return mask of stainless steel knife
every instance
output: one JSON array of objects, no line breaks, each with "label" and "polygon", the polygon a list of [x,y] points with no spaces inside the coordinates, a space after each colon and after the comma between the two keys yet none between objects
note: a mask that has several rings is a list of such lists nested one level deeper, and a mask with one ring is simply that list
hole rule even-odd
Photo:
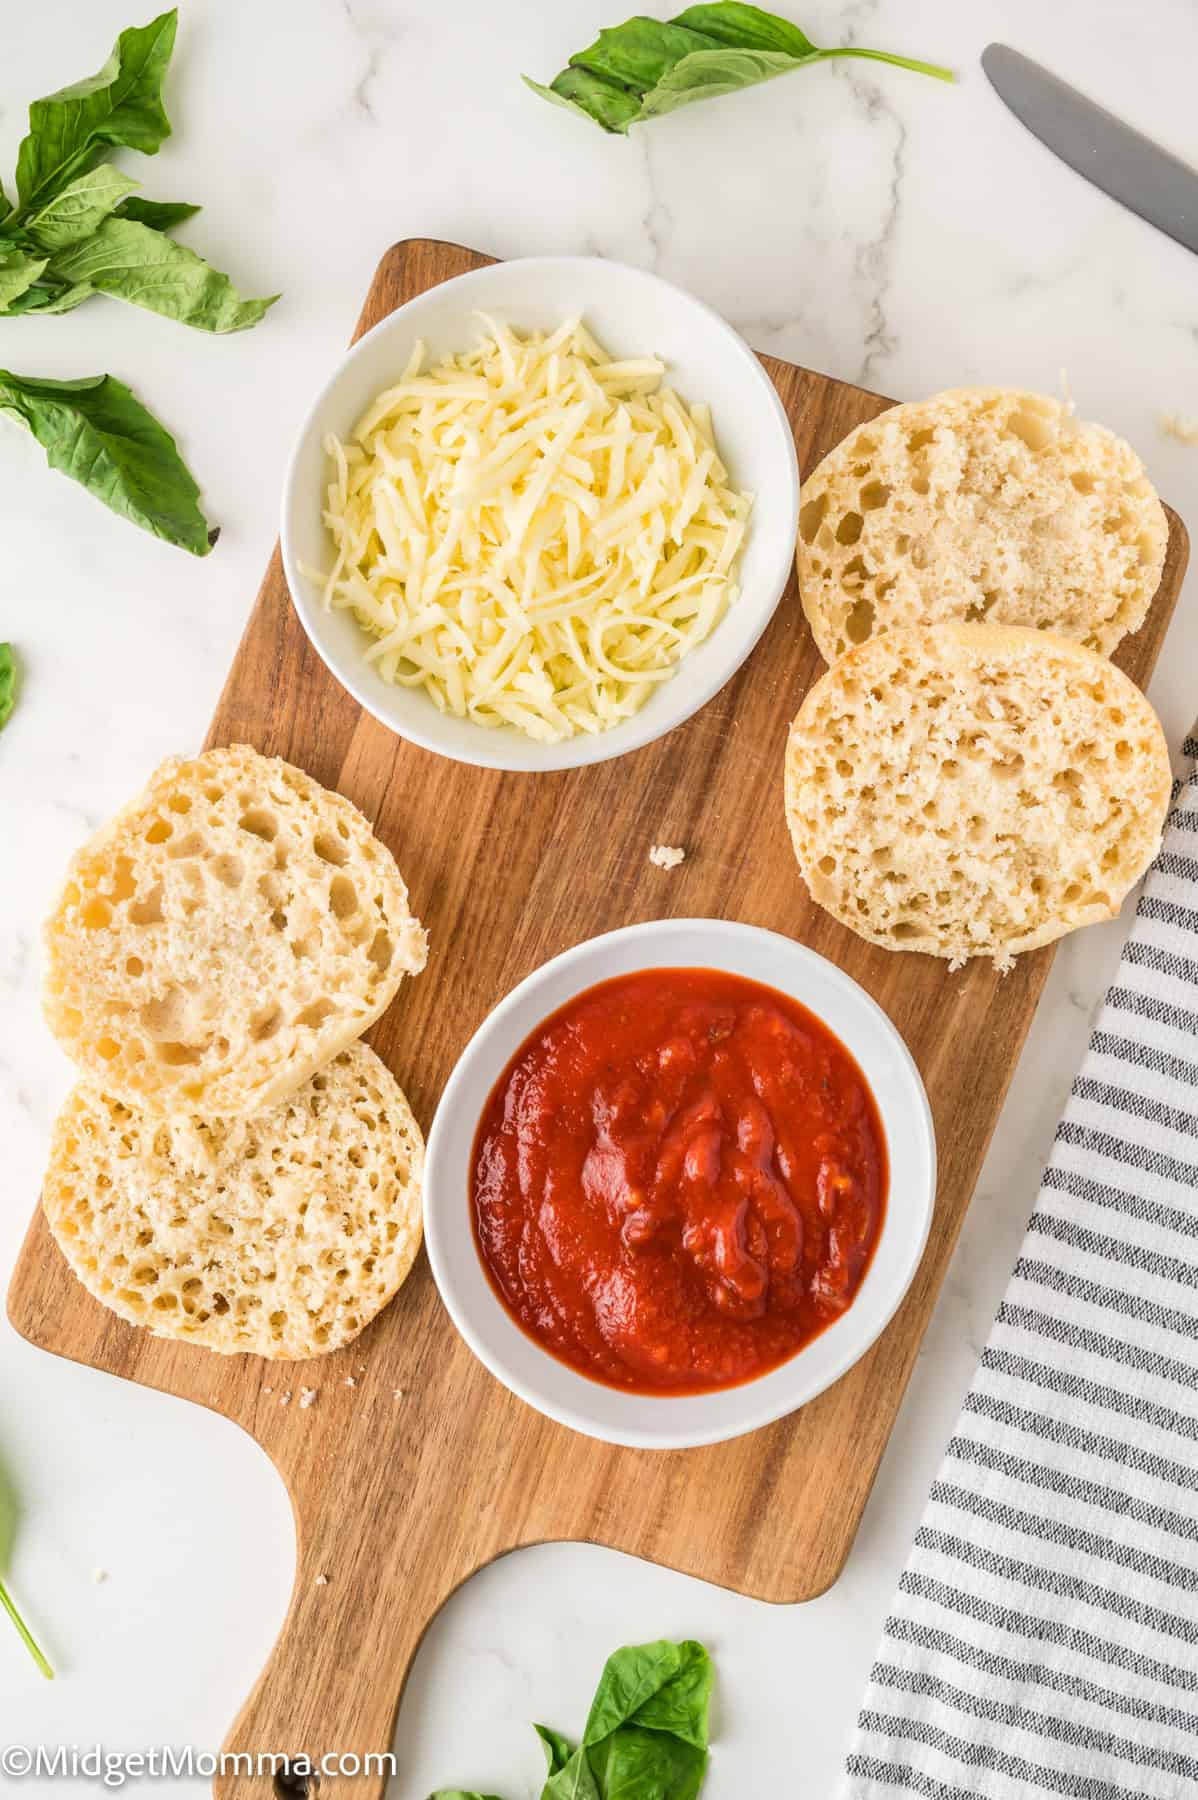
[{"label": "stainless steel knife", "polygon": [[1190,250],[1198,254],[1198,172],[1027,57],[1003,44],[993,43],[982,53],[982,68],[1003,102],[1044,145],[1098,188]]}]

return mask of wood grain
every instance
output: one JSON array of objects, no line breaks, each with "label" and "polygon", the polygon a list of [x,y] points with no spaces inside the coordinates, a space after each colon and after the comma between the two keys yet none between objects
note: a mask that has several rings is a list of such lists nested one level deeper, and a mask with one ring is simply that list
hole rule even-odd
[{"label": "wood grain", "polygon": [[[845,968],[884,1006],[912,1048],[931,1098],[940,1148],[939,1190],[929,1248],[903,1307],[871,1352],[841,1381],[793,1417],[729,1445],[669,1454],[615,1450],[570,1434],[513,1399],[470,1355],[442,1310],[424,1258],[395,1302],[351,1349],[299,1367],[225,1358],[147,1337],[108,1314],[73,1280],[37,1215],[9,1289],[9,1316],[22,1335],[48,1350],[208,1406],[237,1421],[267,1450],[289,1486],[298,1525],[297,1577],[290,1610],[272,1657],[233,1729],[227,1748],[312,1754],[388,1749],[403,1682],[422,1633],[446,1597],[477,1568],[513,1547],[568,1537],[610,1545],[771,1602],[816,1597],[837,1578],[851,1544],[1050,963],[1051,949],[1024,959],[1006,979],[979,963],[956,975],[930,957],[888,954],[855,938],[811,904],[794,868],[783,817],[780,769],[787,724],[821,665],[791,585],[750,663],[695,719],[642,752],[586,769],[535,776],[467,769],[405,744],[361,712],[315,657],[293,612],[277,554],[270,565],[211,728],[210,744],[243,741],[293,760],[358,803],[396,855],[433,945],[427,972],[406,984],[371,1040],[399,1077],[426,1129],[453,1061],[494,1001],[546,958],[605,928],[665,915],[733,917],[794,936]],[[792,422],[802,470],[887,400],[766,357]],[[395,245],[379,265],[358,332],[427,287],[490,260],[454,245],[417,241]],[[1173,515],[1166,575],[1148,621],[1117,659],[1138,682],[1146,681],[1163,639],[1187,559],[1186,533]],[[685,865],[665,875],[646,860],[654,840],[691,846]],[[270,1795],[271,1780],[230,1775],[217,1790],[238,1800]],[[311,1409],[278,1404],[283,1389],[319,1388]],[[378,1776],[333,1785],[375,1796],[384,1785]]]}]

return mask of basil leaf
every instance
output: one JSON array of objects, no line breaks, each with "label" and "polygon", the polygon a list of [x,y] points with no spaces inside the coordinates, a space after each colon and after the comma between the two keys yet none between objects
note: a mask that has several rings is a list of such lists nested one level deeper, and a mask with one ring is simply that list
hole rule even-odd
[{"label": "basil leaf", "polygon": [[187,203],[165,203],[133,196],[121,202],[115,210],[118,217],[131,219],[154,230],[164,232],[172,229],[198,213],[202,208],[198,205]]},{"label": "basil leaf", "polygon": [[[539,1800],[697,1800],[708,1764],[708,1710],[714,1672],[707,1651],[697,1641],[658,1641],[617,1650],[605,1663],[592,1703],[582,1743],[575,1746],[562,1733],[538,1723],[534,1726],[546,1754],[548,1773]],[[471,1791],[441,1789],[429,1800],[489,1800]]]},{"label": "basil leaf", "polygon": [[175,41],[177,14],[172,8],[143,27],[133,27],[121,33],[108,60],[96,74],[35,102],[29,108],[29,132],[19,147],[17,166],[17,192],[22,211],[40,206],[75,176],[95,166],[108,146],[123,145],[153,155],[171,131],[161,100],[161,89]]},{"label": "basil leaf", "polygon": [[101,166],[77,177],[63,188],[26,222],[25,230],[38,247],[51,252],[64,249],[90,236],[138,184],[113,167]]},{"label": "basil leaf", "polygon": [[577,1748],[563,1735],[541,1724],[534,1724],[534,1729],[541,1740],[547,1758],[548,1772],[552,1774],[565,1767]]},{"label": "basil leaf", "polygon": [[4,308],[0,308],[0,315],[18,316],[22,314],[35,312],[43,316],[61,314],[72,310],[95,291],[86,284],[70,284],[50,278],[43,277]]},{"label": "basil leaf", "polygon": [[28,291],[47,268],[47,259],[31,257],[17,246],[0,246],[0,312],[9,311],[15,302]]},{"label": "basil leaf", "polygon": [[695,51],[712,48],[713,39],[686,28],[637,16],[617,27],[601,30],[595,44],[569,58],[570,66],[583,68],[600,77],[620,84],[640,94],[651,88],[681,59]]},{"label": "basil leaf", "polygon": [[475,1790],[454,1789],[438,1789],[430,1796],[428,1800],[500,1800],[500,1797],[493,1795],[484,1795]]},{"label": "basil leaf", "polygon": [[[0,643],[0,730],[6,724],[15,706],[17,682],[17,669],[11,643]],[[10,1551],[13,1526],[12,1517],[5,1506],[0,1506],[0,1567],[0,1571],[6,1568]]]},{"label": "basil leaf", "polygon": [[849,46],[821,50],[794,23],[737,0],[718,0],[713,4],[695,4],[667,23],[637,16],[600,32],[595,44],[571,57],[568,67],[546,88],[524,78],[533,91],[578,111],[608,131],[624,133],[634,123],[667,113],[694,101],[733,92],[824,59],[847,55],[884,62],[949,81],[955,79],[948,69],[884,52]]},{"label": "basil leaf", "polygon": [[687,1640],[678,1644],[679,1662],[677,1669],[636,1711],[633,1721],[639,1726],[670,1734],[705,1752],[709,1738],[709,1706],[713,1683],[714,1669],[706,1649],[697,1641]]},{"label": "basil leaf", "polygon": [[550,1776],[542,1789],[541,1800],[605,1800],[604,1792],[597,1783],[585,1746],[579,1746],[564,1765]]},{"label": "basil leaf", "polygon": [[7,198],[1,183],[0,186],[0,223],[8,216],[12,209],[11,203]]},{"label": "basil leaf", "polygon": [[561,72],[550,86],[542,86],[526,76],[522,77],[527,86],[542,97],[594,121],[609,133],[625,133],[629,125],[641,117],[640,97],[617,84],[606,81],[583,69],[572,67]]},{"label": "basil leaf", "polygon": [[594,1696],[583,1737],[584,1745],[597,1744],[621,1725],[634,1720],[643,1706],[680,1672],[683,1661],[680,1646],[665,1639],[643,1645],[625,1647],[613,1653],[607,1660]]},{"label": "basil leaf", "polygon": [[695,1800],[702,1786],[708,1760],[706,1750],[665,1733],[626,1724],[602,1744],[588,1752],[603,1800]]},{"label": "basil leaf", "polygon": [[583,1740],[601,1800],[693,1800],[700,1790],[707,1766],[708,1716],[713,1667],[703,1645],[689,1640],[677,1644],[661,1639],[647,1645],[626,1647],[609,1657],[596,1690]]},{"label": "basil leaf", "polygon": [[700,4],[689,7],[675,19],[674,24],[688,27],[722,43],[736,47],[780,51],[797,58],[805,57],[817,47],[795,24],[750,5],[741,4],[736,0],[717,0],[716,4]]},{"label": "basil leaf", "polygon": [[173,437],[124,385],[108,374],[74,382],[29,378],[0,369],[0,406],[22,420],[45,450],[50,466],[74,479],[115,512],[157,536],[196,555],[206,555],[211,547],[208,526],[198,505],[199,488],[178,453]]},{"label": "basil leaf", "polygon": [[715,98],[790,72],[808,62],[819,60],[836,52],[813,51],[798,59],[782,52],[753,49],[723,48],[691,54],[680,61],[642,98],[641,117],[645,119],[662,115],[699,100]]},{"label": "basil leaf", "polygon": [[133,219],[109,217],[90,238],[51,258],[51,273],[68,280],[89,283],[95,290],[120,298],[193,327],[223,334],[248,328],[257,323],[278,295],[263,299],[243,299],[227,276],[211,268],[199,255]]}]

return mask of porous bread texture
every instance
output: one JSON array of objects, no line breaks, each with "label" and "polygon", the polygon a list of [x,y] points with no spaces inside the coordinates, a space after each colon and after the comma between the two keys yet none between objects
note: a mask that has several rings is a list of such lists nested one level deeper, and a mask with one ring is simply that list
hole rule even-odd
[{"label": "porous bread texture", "polygon": [[1127,443],[1100,426],[1076,422],[1060,401],[1020,390],[972,388],[944,392],[922,402],[899,405],[857,428],[821,462],[803,484],[797,563],[802,604],[821,653],[829,663],[880,629],[953,620],[1018,625],[1051,630],[1109,655],[1124,635],[1140,626],[1161,580],[1168,535],[1166,516],[1139,458]]},{"label": "porous bread texture", "polygon": [[237,745],[162,764],[144,791],[74,855],[62,893],[46,926],[45,1012],[52,1031],[86,1076],[120,1099],[164,1113],[182,1110],[221,1116],[248,1112],[283,1099],[378,1019],[405,976],[425,966],[426,940],[392,856],[354,805],[288,763]]},{"label": "porous bread texture", "polygon": [[946,957],[955,965],[984,954],[1001,965],[1080,926],[1111,917],[1157,852],[1171,790],[1169,758],[1161,727],[1148,701],[1129,679],[1096,652],[1043,631],[986,625],[943,624],[881,632],[834,664],[811,688],[791,728],[785,759],[785,804],[795,853],[813,898],[850,929],[877,945]]},{"label": "porous bread texture", "polygon": [[362,1044],[342,1051],[290,1098],[251,1116],[219,1121],[181,1114],[167,1119],[131,1108],[85,1081],[75,1086],[56,1122],[43,1198],[46,1217],[71,1269],[92,1295],[124,1319],[161,1337],[190,1341],[215,1351],[302,1360],[348,1344],[395,1294],[411,1267],[421,1240],[422,1137],[404,1095],[383,1063]]}]

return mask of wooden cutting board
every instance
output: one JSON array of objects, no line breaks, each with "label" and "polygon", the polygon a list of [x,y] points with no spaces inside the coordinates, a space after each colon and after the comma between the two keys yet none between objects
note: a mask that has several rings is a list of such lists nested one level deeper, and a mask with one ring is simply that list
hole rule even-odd
[{"label": "wooden cutting board", "polygon": [[[811,1599],[834,1582],[846,1559],[1052,957],[1051,948],[1024,958],[1005,979],[980,962],[955,975],[934,958],[886,953],[852,936],[812,904],[796,872],[783,817],[781,771],[787,724],[821,665],[791,582],[767,634],[741,672],[695,719],[643,751],[587,769],[533,776],[474,770],[411,748],[361,712],[307,645],[274,555],[211,727],[209,744],[243,741],[290,759],[355,800],[395,854],[432,941],[427,972],[408,982],[370,1039],[403,1084],[426,1130],[456,1056],[490,1007],[535,966],[585,937],[634,921],[672,915],[735,918],[797,937],[847,970],[881,1003],[910,1044],[931,1097],[940,1151],[939,1191],[928,1250],[904,1305],[870,1353],[837,1384],[794,1416],[725,1446],[666,1454],[604,1447],[548,1422],[506,1392],[472,1357],[443,1311],[423,1256],[397,1299],[350,1349],[300,1366],[217,1356],[150,1338],[108,1314],[72,1279],[38,1213],[8,1291],[9,1317],[24,1336],[49,1351],[209,1406],[244,1426],[272,1457],[291,1491],[298,1527],[298,1568],[290,1610],[270,1661],[232,1730],[227,1748],[310,1754],[387,1750],[406,1673],[427,1624],[448,1595],[480,1566],[513,1547],[561,1538],[600,1542],[775,1603]],[[768,357],[764,361],[791,416],[802,471],[888,400]],[[393,246],[378,267],[358,332],[431,285],[491,260],[455,245],[419,240]],[[1165,577],[1147,622],[1116,659],[1141,684],[1156,661],[1187,561],[1187,533],[1173,514]],[[686,863],[668,874],[650,866],[646,852],[658,840],[688,846]],[[271,1778],[231,1776],[216,1784],[222,1795],[270,1795]],[[381,1794],[381,1777],[353,1783],[355,1794]],[[300,1387],[316,1387],[316,1403],[300,1409]]]}]

